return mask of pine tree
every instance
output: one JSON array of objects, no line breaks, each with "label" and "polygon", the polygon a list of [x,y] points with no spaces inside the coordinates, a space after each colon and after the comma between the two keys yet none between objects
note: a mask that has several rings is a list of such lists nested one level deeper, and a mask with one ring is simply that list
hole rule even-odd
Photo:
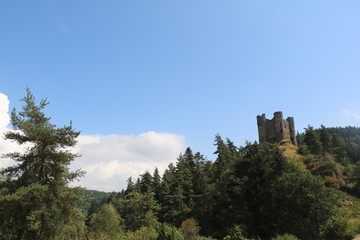
[{"label": "pine tree", "polygon": [[[2,157],[14,159],[16,165],[4,169],[0,173],[9,176],[7,180],[0,184],[0,239],[53,239],[59,235],[70,237],[74,237],[84,225],[84,216],[75,206],[82,198],[82,188],[68,188],[68,184],[83,175],[83,171],[70,172],[69,167],[70,163],[78,156],[68,149],[76,145],[76,139],[80,133],[74,130],[71,124],[58,129],[55,125],[50,123],[50,117],[46,116],[43,110],[48,103],[46,99],[42,99],[38,105],[35,101],[35,97],[28,88],[27,93],[22,100],[25,104],[19,113],[14,109],[11,113],[11,124],[16,131],[5,132],[5,139],[16,142],[20,145],[28,146],[26,151],[22,153],[18,152],[8,153]],[[74,225],[80,229],[73,229]]]},{"label": "pine tree", "polygon": [[182,219],[179,219],[179,223],[180,222],[189,217],[188,214],[190,214],[193,209],[194,205],[194,197],[193,180],[194,176],[193,175],[195,168],[194,156],[193,155],[192,150],[188,147],[183,155],[179,156],[176,168],[176,177],[178,186],[183,194],[183,200],[182,207],[183,211],[182,215]]},{"label": "pine tree", "polygon": [[337,134],[334,134],[332,138],[332,149],[336,159],[339,162],[346,165],[348,162],[347,155],[345,149],[345,143],[344,139]]},{"label": "pine tree", "polygon": [[153,190],[152,185],[153,180],[151,175],[147,170],[145,173],[141,175],[140,186],[140,191],[143,195],[144,194],[148,192]]},{"label": "pine tree", "polygon": [[134,231],[144,226],[151,227],[155,227],[157,223],[157,219],[155,216],[159,208],[157,203],[154,198],[154,193],[150,191],[143,194],[137,191],[133,191],[124,199],[120,199],[120,215],[124,216],[126,228],[130,230]]},{"label": "pine tree", "polygon": [[127,180],[127,187],[125,191],[125,196],[129,194],[135,190],[135,186],[132,180],[132,177],[129,177]]},{"label": "pine tree", "polygon": [[159,201],[160,200],[161,190],[161,179],[158,168],[155,168],[153,176],[152,187],[154,191],[155,195],[155,200]]},{"label": "pine tree", "polygon": [[209,217],[212,212],[213,201],[212,194],[213,185],[210,184],[212,175],[212,167],[213,165],[211,161],[206,161],[203,155],[200,154],[200,151],[194,154],[195,169],[193,175],[193,186],[194,192],[193,197],[194,201],[194,205],[192,213],[192,217],[198,220],[202,224],[201,228],[203,233],[211,235],[212,234],[210,225],[210,221]]},{"label": "pine tree", "polygon": [[323,153],[332,153],[332,136],[329,132],[325,126],[321,125],[320,132],[320,140],[322,144]]},{"label": "pine tree", "polygon": [[307,145],[309,150],[311,154],[317,155],[321,154],[322,150],[322,145],[320,141],[319,137],[316,133],[312,126],[308,126],[308,128],[305,128],[305,134],[303,142]]},{"label": "pine tree", "polygon": [[212,227],[217,230],[213,236],[218,236],[222,234],[231,219],[230,215],[233,210],[230,209],[231,203],[229,194],[231,193],[230,185],[231,179],[233,172],[234,165],[237,159],[237,153],[236,149],[231,141],[228,138],[226,144],[219,135],[216,135],[215,140],[217,158],[214,164],[214,189],[213,193],[214,203],[212,214]]},{"label": "pine tree", "polygon": [[233,174],[233,178],[229,179],[231,187],[228,194],[231,200],[229,205],[233,208],[224,215],[231,220],[233,224],[246,224],[249,234],[262,237],[271,235],[273,230],[273,221],[277,211],[273,207],[271,187],[275,180],[290,169],[290,166],[277,145],[268,143],[254,144],[249,143],[240,151],[241,156],[235,165]]}]

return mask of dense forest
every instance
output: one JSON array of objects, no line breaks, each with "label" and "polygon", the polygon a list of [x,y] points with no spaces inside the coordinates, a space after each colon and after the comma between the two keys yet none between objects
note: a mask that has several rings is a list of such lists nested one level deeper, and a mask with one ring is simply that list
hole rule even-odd
[{"label": "dense forest", "polygon": [[183,239],[192,240],[221,239],[225,240],[268,239],[278,240],[293,239],[327,239],[351,239],[360,232],[360,128],[352,127],[338,128],[328,128],[324,126],[318,129],[308,126],[304,132],[297,134],[298,148],[285,139],[279,143],[266,143],[248,142],[243,146],[238,147],[229,139],[223,139],[220,135],[216,135],[214,145],[216,157],[215,161],[208,161],[200,152],[194,152],[189,146],[161,175],[157,169],[153,172],[145,172],[136,179],[128,178],[127,188],[120,192],[107,193],[70,187],[69,183],[85,174],[81,171],[70,172],[69,165],[78,155],[73,153],[68,149],[76,145],[76,139],[79,134],[71,124],[58,129],[43,112],[48,102],[42,99],[38,105],[28,88],[24,101],[24,106],[20,112],[13,110],[11,114],[11,122],[15,131],[5,133],[5,139],[30,146],[24,153],[4,153],[3,156],[15,160],[17,164],[1,170],[0,187],[0,239],[64,239],[179,240]]}]

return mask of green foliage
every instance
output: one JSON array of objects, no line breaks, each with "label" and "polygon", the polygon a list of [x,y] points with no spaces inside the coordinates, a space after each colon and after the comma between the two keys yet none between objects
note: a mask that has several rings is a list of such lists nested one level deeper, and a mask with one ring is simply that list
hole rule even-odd
[{"label": "green foliage", "polygon": [[325,240],[349,240],[353,239],[354,235],[353,237],[349,232],[349,226],[348,221],[344,218],[338,215],[335,215],[335,216],[328,220],[328,221],[323,227],[321,234],[321,238]]},{"label": "green foliage", "polygon": [[310,153],[309,148],[308,146],[303,144],[304,145],[300,145],[298,148],[298,153],[304,155],[309,155]]},{"label": "green foliage", "polygon": [[271,235],[274,230],[274,212],[277,211],[273,204],[272,197],[273,199],[272,187],[273,183],[283,174],[291,170],[286,158],[282,155],[282,151],[274,144],[265,143],[263,144],[249,144],[241,150],[241,158],[235,163],[233,180],[231,191],[232,206],[231,213],[226,214],[236,221],[232,222],[246,224],[249,234],[262,237]]},{"label": "green foliage", "polygon": [[360,161],[358,162],[357,163],[354,167],[353,166],[352,173],[353,178],[352,181],[354,182],[354,186],[353,188],[355,193],[359,196],[360,196]]},{"label": "green foliage", "polygon": [[281,176],[273,185],[275,207],[277,211],[277,221],[278,231],[281,233],[291,233],[304,239],[311,239],[317,237],[319,233],[320,226],[327,222],[333,215],[335,211],[334,206],[337,199],[333,191],[325,186],[323,181],[318,177],[312,176],[310,173],[298,171],[291,173],[287,173]]},{"label": "green foliage", "polygon": [[246,240],[246,238],[244,236],[244,232],[245,232],[242,226],[238,225],[234,225],[228,232],[228,235],[223,238],[223,240]]},{"label": "green foliage", "polygon": [[158,229],[158,234],[157,240],[183,240],[185,239],[183,235],[180,230],[173,226],[165,223],[162,224],[161,223]]},{"label": "green foliage", "polygon": [[322,144],[322,147],[323,153],[332,153],[333,137],[329,132],[327,128],[324,127],[326,126],[321,125],[320,132],[320,140]]},{"label": "green foliage", "polygon": [[156,227],[158,223],[155,214],[159,207],[154,198],[154,192],[149,192],[142,194],[136,191],[133,191],[127,195],[125,199],[120,199],[120,212],[123,217],[124,215],[125,223],[128,230],[134,231],[138,229],[143,226],[152,227]]},{"label": "green foliage", "polygon": [[214,164],[213,169],[213,176],[212,176],[214,184],[213,187],[212,197],[216,199],[211,207],[212,208],[211,215],[212,220],[211,225],[215,229],[214,236],[217,237],[221,237],[224,233],[225,228],[230,225],[233,218],[237,213],[228,207],[233,205],[232,200],[229,194],[232,194],[231,183],[232,178],[233,180],[234,164],[236,163],[239,156],[238,151],[234,146],[234,145],[228,138],[225,144],[224,140],[218,135],[216,135],[215,142],[217,158]]},{"label": "green foliage", "polygon": [[312,126],[308,126],[308,128],[305,128],[305,135],[303,141],[306,146],[307,144],[308,150],[309,150],[311,154],[318,155],[322,153],[322,145],[320,141],[319,137],[316,133]]},{"label": "green foliage", "polygon": [[67,239],[72,239],[77,240],[84,239],[86,233],[85,218],[85,214],[81,211],[82,210],[76,209],[77,213],[72,214],[72,215],[68,220],[68,222],[64,225],[55,238],[60,240]]},{"label": "green foliage", "polygon": [[198,221],[192,218],[188,219],[187,219],[182,222],[180,230],[181,230],[186,240],[196,240],[199,235],[200,229],[200,228],[198,225]]},{"label": "green foliage", "polygon": [[205,223],[208,218],[208,214],[206,212],[209,202],[207,199],[210,193],[208,182],[209,181],[206,170],[209,166],[209,162],[205,162],[202,155],[199,153],[193,154],[191,149],[187,148],[184,154],[181,154],[176,165],[170,164],[168,169],[164,172],[163,180],[160,185],[160,191],[157,191],[158,200],[161,206],[159,217],[160,221],[170,223],[180,227],[181,222],[190,216],[200,219]]},{"label": "green foliage", "polygon": [[[4,153],[3,157],[13,159],[16,165],[3,169],[0,174],[7,177],[0,185],[0,216],[0,239],[55,239],[61,236],[71,236],[77,239],[84,232],[84,215],[76,207],[83,199],[83,190],[79,188],[71,188],[67,185],[84,174],[80,171],[72,172],[68,169],[70,164],[78,155],[71,152],[69,148],[74,147],[79,133],[74,130],[71,124],[58,129],[50,120],[43,111],[48,103],[46,99],[41,100],[39,104],[35,103],[35,98],[27,88],[27,95],[21,100],[26,103],[18,113],[15,108],[11,113],[11,124],[16,131],[10,131],[4,134],[6,139],[29,147],[23,152]],[[79,229],[74,229],[76,225]]]},{"label": "green foliage", "polygon": [[153,191],[153,179],[151,175],[147,170],[145,173],[141,175],[140,186],[140,192],[143,194]]},{"label": "green foliage", "polygon": [[271,239],[273,240],[299,240],[297,237],[291,234],[286,233],[282,235],[278,235],[274,238]]},{"label": "green foliage", "polygon": [[137,230],[134,232],[128,232],[127,236],[127,240],[155,240],[158,238],[158,234],[156,230],[157,229],[146,227],[141,227],[141,228]]},{"label": "green foliage", "polygon": [[[322,125],[320,129],[314,129],[311,127],[307,128],[305,134],[298,134],[297,138],[299,145],[299,151],[301,152],[304,145],[313,145],[314,148],[318,150],[319,146],[315,139],[319,140],[321,144],[321,153],[315,151],[316,153],[312,152],[312,154],[334,154],[336,160],[342,164],[346,165],[350,162],[355,163],[360,160],[360,128],[354,127],[348,127],[326,128]],[[310,135],[317,135],[315,136],[310,136],[311,141],[307,143],[304,141],[309,130],[310,130]],[[307,153],[301,153],[305,155]]]},{"label": "green foliage", "polygon": [[323,156],[318,156],[311,161],[307,166],[308,168],[312,174],[321,176],[324,178],[325,182],[326,185],[331,187],[338,188],[345,185],[345,167],[336,161],[333,155],[327,153]]},{"label": "green foliage", "polygon": [[107,204],[103,205],[98,213],[95,213],[91,216],[89,226],[90,231],[94,233],[96,235],[104,235],[111,239],[116,239],[123,232],[124,228],[124,223],[122,219],[115,209],[111,204]]}]

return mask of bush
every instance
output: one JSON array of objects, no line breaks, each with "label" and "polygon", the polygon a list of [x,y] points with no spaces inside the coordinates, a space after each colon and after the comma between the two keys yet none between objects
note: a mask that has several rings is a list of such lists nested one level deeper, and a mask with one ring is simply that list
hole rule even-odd
[{"label": "bush", "polygon": [[333,217],[323,226],[323,228],[321,232],[321,238],[325,240],[350,240],[354,237],[349,232],[349,226],[348,221],[344,218],[340,216],[337,215]]},{"label": "bush", "polygon": [[305,155],[309,155],[310,153],[310,152],[307,145],[303,144],[304,145],[300,145],[298,148],[297,152],[300,154]]},{"label": "bush", "polygon": [[119,236],[123,235],[124,224],[122,219],[115,209],[111,204],[106,204],[101,207],[101,208],[99,212],[92,215],[91,215],[89,228],[90,232],[96,236],[107,236],[108,239],[119,239]]},{"label": "bush", "polygon": [[160,225],[158,229],[158,234],[157,240],[184,240],[184,237],[182,233],[175,227],[171,225],[164,223]]},{"label": "bush", "polygon": [[158,234],[156,230],[156,229],[148,227],[141,227],[141,228],[137,230],[134,232],[129,232],[127,235],[127,240],[155,240],[158,238]]},{"label": "bush", "polygon": [[278,235],[274,238],[271,239],[273,240],[299,240],[297,237],[291,234],[286,233],[282,235]]},{"label": "bush", "polygon": [[302,239],[312,239],[317,238],[320,232],[320,227],[328,221],[333,215],[335,211],[335,207],[334,206],[337,200],[336,195],[332,189],[325,187],[323,180],[319,177],[313,176],[310,173],[297,171],[293,173],[287,173],[281,176],[273,185],[274,203],[274,209],[276,209],[277,232],[287,232],[295,235]]},{"label": "bush", "polygon": [[199,236],[200,227],[198,225],[198,221],[192,218],[182,221],[181,228],[180,228],[186,240],[193,240],[197,239],[197,236]]},{"label": "bush", "polygon": [[246,238],[244,236],[244,227],[239,225],[235,225],[228,231],[228,235],[223,238],[223,240],[246,240]]}]

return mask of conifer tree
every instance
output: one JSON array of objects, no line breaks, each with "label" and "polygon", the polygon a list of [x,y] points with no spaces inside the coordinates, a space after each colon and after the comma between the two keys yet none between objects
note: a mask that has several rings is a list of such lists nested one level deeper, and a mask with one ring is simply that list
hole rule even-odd
[{"label": "conifer tree", "polygon": [[193,200],[194,195],[193,182],[193,175],[195,167],[194,158],[192,151],[189,147],[185,151],[184,155],[180,155],[179,159],[178,157],[176,176],[177,182],[179,186],[178,186],[183,194],[183,204],[182,202],[184,212],[182,213],[182,217],[181,222],[190,216],[185,216],[188,214],[193,210],[194,204],[194,198]]},{"label": "conifer tree", "polygon": [[220,235],[229,221],[230,221],[231,217],[229,217],[232,211],[229,207],[231,203],[229,194],[231,194],[230,184],[230,180],[233,174],[233,170],[234,164],[237,159],[237,153],[235,149],[234,145],[228,138],[226,144],[220,136],[221,135],[216,135],[215,140],[217,158],[214,164],[214,189],[213,193],[214,203],[212,214],[212,222],[213,228],[217,229],[218,232],[215,232],[215,236]]},{"label": "conifer tree", "polygon": [[8,153],[2,156],[14,160],[17,164],[2,170],[1,174],[8,176],[7,180],[0,184],[0,239],[53,239],[60,235],[74,238],[84,226],[84,217],[79,210],[75,207],[78,202],[82,200],[82,188],[68,188],[68,184],[83,175],[82,171],[71,172],[69,168],[70,163],[79,155],[71,152],[69,148],[74,147],[76,143],[76,139],[80,133],[74,130],[71,124],[62,128],[58,128],[50,122],[50,117],[47,117],[43,111],[48,102],[44,98],[38,105],[31,91],[27,88],[27,94],[22,100],[25,104],[19,113],[14,109],[11,113],[11,123],[15,131],[5,132],[5,139],[28,147],[24,152]]},{"label": "conifer tree", "polygon": [[344,139],[337,134],[334,134],[332,138],[332,146],[333,152],[337,161],[343,164],[347,164],[348,163],[347,159],[347,155],[345,149],[345,143]]},{"label": "conifer tree", "polygon": [[321,154],[322,150],[322,145],[320,141],[319,137],[315,131],[312,126],[308,126],[308,128],[305,128],[305,134],[303,142],[307,145],[309,150],[311,154],[317,155]]},{"label": "conifer tree", "polygon": [[152,186],[153,180],[151,175],[147,170],[145,173],[141,175],[140,186],[140,190],[142,194],[144,194],[148,192],[153,190]]},{"label": "conifer tree", "polygon": [[154,191],[155,195],[155,200],[159,201],[160,200],[161,190],[161,179],[158,168],[155,168],[153,175],[152,182],[152,187]]},{"label": "conifer tree", "polygon": [[321,125],[320,132],[320,140],[322,144],[322,148],[324,153],[332,153],[332,136],[329,132],[325,126]]}]

